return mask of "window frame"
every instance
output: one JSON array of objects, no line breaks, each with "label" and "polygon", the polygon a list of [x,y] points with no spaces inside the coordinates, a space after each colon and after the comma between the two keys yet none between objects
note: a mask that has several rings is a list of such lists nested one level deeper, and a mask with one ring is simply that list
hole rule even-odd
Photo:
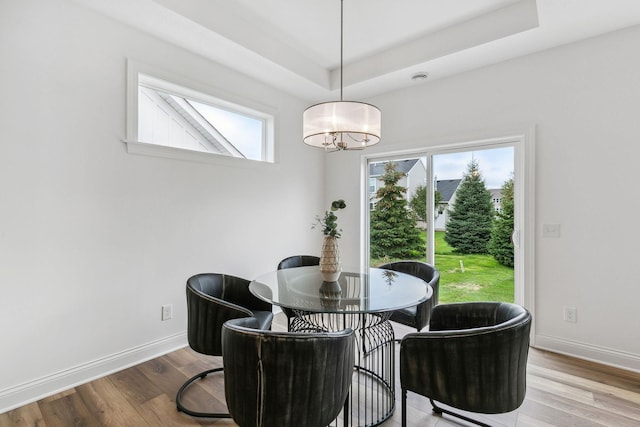
[{"label": "window frame", "polygon": [[[127,58],[126,117],[126,136],[123,141],[126,145],[128,153],[199,162],[240,166],[268,165],[276,163],[277,158],[276,135],[276,109],[258,102],[241,98],[218,89],[160,69]],[[263,121],[263,156],[262,160],[231,156],[212,152],[199,151],[140,141],[138,133],[139,125],[139,89],[140,85],[224,109],[242,115]]]}]

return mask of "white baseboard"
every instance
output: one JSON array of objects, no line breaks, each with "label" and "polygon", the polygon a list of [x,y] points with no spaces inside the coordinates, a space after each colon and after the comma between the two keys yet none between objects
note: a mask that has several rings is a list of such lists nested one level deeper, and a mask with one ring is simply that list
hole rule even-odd
[{"label": "white baseboard", "polygon": [[579,342],[542,335],[536,335],[535,340],[535,348],[546,350],[575,357],[618,368],[635,372],[640,372],[640,356],[635,354],[623,352],[607,348]]},{"label": "white baseboard", "polygon": [[181,333],[170,336],[136,347],[70,368],[35,380],[0,390],[0,414],[13,409],[76,386],[124,369],[184,347],[187,345],[186,333]]}]

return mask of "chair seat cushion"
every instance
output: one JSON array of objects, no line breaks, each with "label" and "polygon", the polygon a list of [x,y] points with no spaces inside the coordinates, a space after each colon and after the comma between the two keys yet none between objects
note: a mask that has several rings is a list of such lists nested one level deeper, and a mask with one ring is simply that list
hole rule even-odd
[{"label": "chair seat cushion", "polygon": [[390,320],[403,324],[403,325],[415,327],[415,323],[417,306],[400,309],[393,312],[390,318]]},{"label": "chair seat cushion", "polygon": [[252,311],[253,315],[257,320],[259,324],[259,329],[264,330],[270,330],[273,317],[273,312],[269,311]]}]

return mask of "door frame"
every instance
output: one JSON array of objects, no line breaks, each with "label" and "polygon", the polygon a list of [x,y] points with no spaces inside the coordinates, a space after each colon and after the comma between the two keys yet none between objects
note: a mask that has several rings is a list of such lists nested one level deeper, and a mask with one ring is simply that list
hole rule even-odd
[{"label": "door frame", "polygon": [[[455,142],[445,144],[361,155],[361,169],[363,173],[361,189],[361,245],[360,264],[369,266],[369,219],[370,215],[369,196],[369,172],[368,163],[373,160],[390,160],[406,158],[426,157],[427,177],[427,199],[433,200],[434,185],[433,179],[432,156],[442,154],[496,148],[510,146],[514,147],[514,244],[516,248],[514,254],[514,302],[524,306],[535,316],[535,146],[535,125],[525,131],[496,137]],[[427,233],[427,261],[433,264],[433,233]],[[432,203],[427,203],[428,229],[433,230],[434,207]],[[531,338],[535,337],[535,322],[533,322]]]}]

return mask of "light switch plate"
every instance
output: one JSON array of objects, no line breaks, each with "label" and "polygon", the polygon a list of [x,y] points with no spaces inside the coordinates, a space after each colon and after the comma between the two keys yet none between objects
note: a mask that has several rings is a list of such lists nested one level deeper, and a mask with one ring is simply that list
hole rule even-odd
[{"label": "light switch plate", "polygon": [[542,237],[549,238],[559,238],[560,236],[560,224],[543,224],[542,235]]}]

